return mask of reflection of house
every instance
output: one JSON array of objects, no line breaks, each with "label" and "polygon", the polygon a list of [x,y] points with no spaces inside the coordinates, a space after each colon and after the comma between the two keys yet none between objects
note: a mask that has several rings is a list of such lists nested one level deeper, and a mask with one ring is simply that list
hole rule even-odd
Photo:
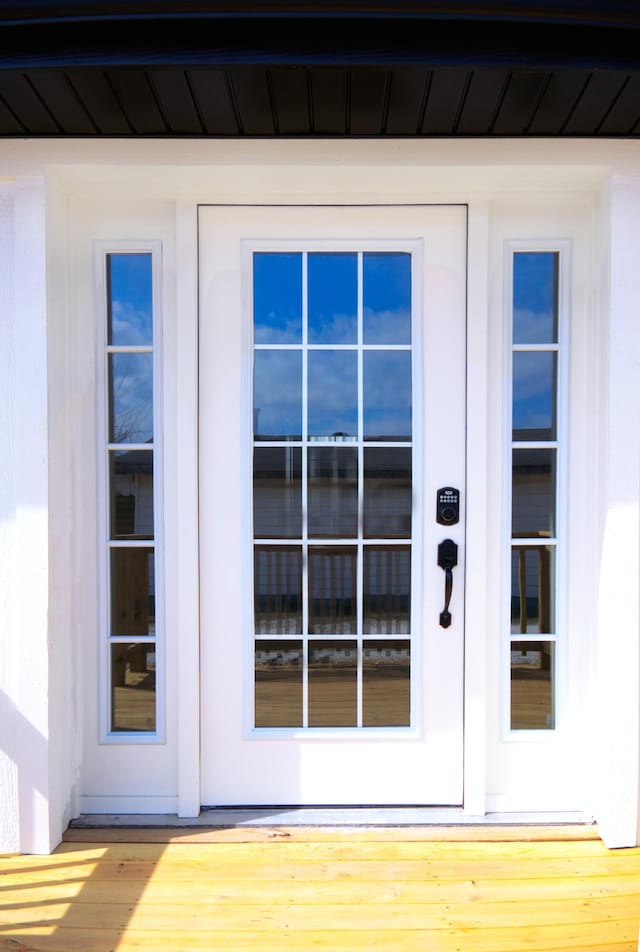
[{"label": "reflection of house", "polygon": [[[256,618],[258,638],[348,638],[388,636],[407,642],[410,595],[417,597],[426,673],[456,680],[463,799],[454,802],[469,813],[563,811],[596,816],[608,845],[640,842],[640,436],[634,414],[640,400],[640,268],[640,140],[638,86],[640,13],[619,3],[503,5],[407,3],[323,3],[182,4],[150,0],[132,18],[116,0],[85,0],[81,18],[71,5],[6,1],[0,15],[8,40],[0,52],[0,429],[0,811],[0,849],[49,850],[80,811],[198,814],[206,743],[217,732],[206,720],[214,674],[228,670],[210,631],[232,652]],[[347,436],[310,446],[303,504],[301,448],[260,441],[252,501],[250,324],[246,257],[251,241],[267,254],[277,240],[254,226],[260,208],[284,247],[378,248],[386,240],[408,245],[417,265],[413,424],[423,439],[409,467],[405,447],[361,446]],[[512,257],[550,251],[558,255],[557,302],[562,334],[545,345],[557,374],[558,437],[533,429],[510,432]],[[113,445],[104,437],[107,354],[135,352],[154,364],[154,447]],[[155,338],[138,347],[105,343],[106,255],[148,254],[153,260]],[[437,627],[445,583],[435,561],[438,540],[456,532],[435,522],[435,494],[450,481],[453,419],[466,449],[459,561],[452,596],[462,662],[453,674],[441,659],[452,638]],[[465,210],[465,239],[455,266],[436,257],[452,225],[428,243],[410,218],[445,205]],[[243,208],[240,264],[232,273],[203,239],[205,209],[215,209],[227,241],[230,208]],[[507,710],[512,673],[528,717],[544,692],[557,691],[556,717],[512,731]],[[453,320],[442,301],[462,280],[468,330],[460,353],[447,350]],[[250,593],[242,604],[207,567],[212,548]],[[105,726],[110,706],[131,715],[125,741]],[[293,239],[281,221],[293,207],[306,216]],[[408,674],[398,706],[396,725],[408,724]],[[252,504],[256,515],[256,585],[250,551]],[[226,410],[207,431],[207,400]],[[203,518],[213,498],[218,521]],[[303,618],[303,577],[311,595]],[[381,702],[369,723],[384,724]],[[316,551],[302,566],[303,543]],[[353,530],[361,512],[364,541]],[[348,239],[332,233],[338,218]],[[377,802],[373,789],[357,802]],[[357,606],[356,581],[366,594]]]}]

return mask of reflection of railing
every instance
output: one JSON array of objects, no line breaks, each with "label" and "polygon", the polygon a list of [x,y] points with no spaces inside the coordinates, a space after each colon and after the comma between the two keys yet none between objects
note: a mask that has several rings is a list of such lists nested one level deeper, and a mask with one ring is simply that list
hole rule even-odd
[{"label": "reflection of railing", "polygon": [[538,633],[551,633],[551,578],[550,567],[551,551],[549,547],[529,544],[518,544],[513,545],[513,551],[518,555],[518,581],[517,586],[519,609],[519,630],[522,635],[531,631],[529,624],[527,596],[527,576],[526,553],[531,552],[537,553]]}]

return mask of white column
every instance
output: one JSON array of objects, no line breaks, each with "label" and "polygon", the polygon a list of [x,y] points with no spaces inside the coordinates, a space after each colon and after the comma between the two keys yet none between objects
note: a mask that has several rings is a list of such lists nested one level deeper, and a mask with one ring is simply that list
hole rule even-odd
[{"label": "white column", "polygon": [[51,831],[50,817],[48,601],[49,577],[47,405],[47,357],[45,284],[44,187],[42,181],[29,180],[0,184],[0,851],[47,852],[56,844],[60,831]]},{"label": "white column", "polygon": [[593,699],[592,721],[600,737],[594,752],[594,780],[598,785],[597,819],[604,842],[611,847],[634,846],[638,841],[640,753],[640,196],[640,180],[613,178],[611,189],[609,319],[605,453],[603,462],[604,504],[599,597],[598,674]]}]

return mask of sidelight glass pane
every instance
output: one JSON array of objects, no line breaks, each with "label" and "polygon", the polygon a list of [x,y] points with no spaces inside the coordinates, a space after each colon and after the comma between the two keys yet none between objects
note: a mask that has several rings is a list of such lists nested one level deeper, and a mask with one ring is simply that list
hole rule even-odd
[{"label": "sidelight glass pane", "polygon": [[555,612],[555,546],[530,546],[514,544],[512,552],[511,579],[511,632],[521,634],[552,634],[556,631]]},{"label": "sidelight glass pane", "polygon": [[153,354],[147,353],[123,354],[108,354],[109,380],[109,441],[113,443],[144,443],[151,442],[153,438]]},{"label": "sidelight glass pane", "polygon": [[557,376],[556,371],[557,357],[555,352],[515,352],[513,356],[513,440],[536,441],[540,440],[551,441],[556,439]]},{"label": "sidelight glass pane", "polygon": [[539,537],[553,537],[555,533],[556,491],[556,449],[518,449],[513,451],[512,478],[512,525],[514,538]]},{"label": "sidelight glass pane", "polygon": [[308,340],[310,344],[355,344],[357,340],[357,254],[335,254],[311,253],[308,257]]},{"label": "sidelight glass pane", "polygon": [[367,447],[364,451],[364,483],[363,506],[364,538],[409,538],[411,534],[412,490],[412,448],[381,448]]},{"label": "sidelight glass pane", "polygon": [[260,447],[254,449],[253,515],[254,525],[254,534],[256,538],[300,538],[302,534],[302,493],[301,489],[302,449],[292,446],[283,447]]},{"label": "sidelight glass pane", "polygon": [[513,344],[533,344],[558,343],[558,272],[559,256],[557,252],[519,252],[514,254],[513,265]]},{"label": "sidelight glass pane", "polygon": [[300,440],[302,433],[302,355],[300,351],[272,350],[274,351],[255,351],[254,356],[254,400],[253,409],[254,435],[256,440]]},{"label": "sidelight glass pane", "polygon": [[383,634],[387,635],[406,634],[410,633],[411,575],[411,546],[365,546],[364,551],[363,611],[363,629],[365,634]]},{"label": "sidelight glass pane", "polygon": [[309,571],[309,633],[319,635],[356,634],[357,547],[353,546],[310,546],[308,555]]},{"label": "sidelight glass pane", "polygon": [[152,342],[152,255],[147,253],[117,254],[107,254],[107,324],[108,344],[116,346],[150,346]]},{"label": "sidelight glass pane", "polygon": [[278,344],[301,343],[302,337],[302,255],[298,253],[253,253],[254,335],[255,344]]},{"label": "sidelight glass pane", "polygon": [[365,641],[363,652],[363,726],[368,727],[395,727],[410,726],[410,641]]},{"label": "sidelight glass pane", "polygon": [[363,390],[364,439],[370,441],[410,441],[412,432],[412,388],[411,351],[365,351],[363,357]]},{"label": "sidelight glass pane", "polygon": [[278,727],[300,727],[303,721],[302,706],[303,697],[302,672],[303,651],[301,641],[258,641],[255,645],[255,728]]},{"label": "sidelight glass pane", "polygon": [[152,539],[154,535],[154,496],[153,473],[153,452],[145,450],[119,450],[109,452],[110,535],[112,539]]},{"label": "sidelight glass pane", "polygon": [[357,355],[355,351],[320,350],[308,352],[308,432],[310,438],[357,438],[358,426]]},{"label": "sidelight glass pane", "polygon": [[555,707],[554,703],[555,683],[555,643],[541,641],[539,642],[511,642],[511,730],[544,729],[553,729],[555,725]]},{"label": "sidelight glass pane", "polygon": [[154,550],[150,548],[134,548],[111,548],[111,635],[150,636],[155,635],[155,597]]},{"label": "sidelight glass pane", "polygon": [[357,643],[353,641],[310,641],[309,646],[308,687],[308,722],[310,727],[348,727],[357,726]]},{"label": "sidelight glass pane", "polygon": [[364,253],[363,261],[364,344],[391,344],[398,345],[411,343],[411,255],[407,253]]},{"label": "sidelight glass pane", "polygon": [[310,538],[350,538],[358,535],[358,449],[341,446],[316,446],[308,448],[308,534]]},{"label": "sidelight glass pane", "polygon": [[111,645],[111,731],[154,732],[156,728],[156,660],[155,645],[147,643],[120,643]]},{"label": "sidelight glass pane", "polygon": [[302,630],[302,549],[298,546],[268,546],[256,545],[254,551],[254,607],[255,633],[262,635],[283,635],[300,634]]}]

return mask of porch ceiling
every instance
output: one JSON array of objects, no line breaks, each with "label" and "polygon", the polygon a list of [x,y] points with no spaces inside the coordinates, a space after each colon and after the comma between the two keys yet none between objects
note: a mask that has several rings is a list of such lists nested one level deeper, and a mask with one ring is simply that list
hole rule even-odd
[{"label": "porch ceiling", "polygon": [[559,136],[635,137],[640,136],[640,8],[629,2],[472,2],[444,3],[379,0],[319,2],[312,0],[229,2],[202,0],[127,2],[123,0],[77,0],[72,4],[49,0],[0,0],[0,135],[8,137],[39,136],[193,137],[276,136]]}]

